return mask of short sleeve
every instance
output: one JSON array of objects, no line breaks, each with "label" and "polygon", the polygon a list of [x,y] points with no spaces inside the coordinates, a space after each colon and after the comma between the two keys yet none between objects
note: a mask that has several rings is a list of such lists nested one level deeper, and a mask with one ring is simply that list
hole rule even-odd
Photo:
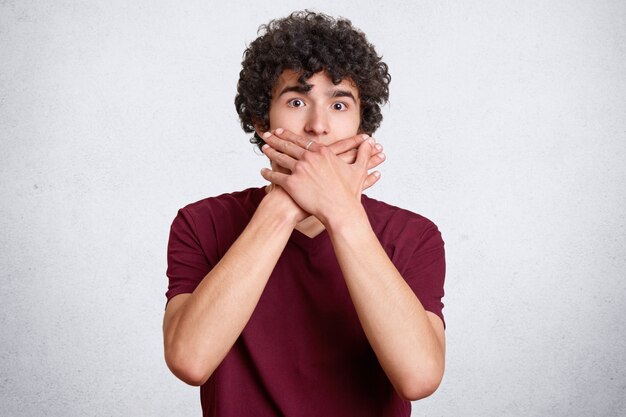
[{"label": "short sleeve", "polygon": [[167,257],[168,264],[167,273],[169,284],[166,296],[168,301],[176,295],[183,293],[190,293],[194,291],[197,286],[212,268],[202,249],[197,233],[192,216],[184,209],[180,209],[171,226],[168,246]]},{"label": "short sleeve", "polygon": [[408,260],[405,264],[405,268],[401,273],[422,304],[424,309],[433,313],[440,317],[445,327],[445,322],[442,310],[444,306],[442,299],[444,295],[445,267],[445,261],[444,242],[438,229],[432,222],[424,231],[414,246],[413,252]]}]

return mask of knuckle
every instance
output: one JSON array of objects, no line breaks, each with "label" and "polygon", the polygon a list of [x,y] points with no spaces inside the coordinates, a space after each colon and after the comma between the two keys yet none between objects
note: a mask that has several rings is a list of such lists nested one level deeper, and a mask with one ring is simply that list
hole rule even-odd
[{"label": "knuckle", "polygon": [[300,174],[306,172],[310,164],[308,161],[298,161],[294,166],[292,172],[295,174]]}]

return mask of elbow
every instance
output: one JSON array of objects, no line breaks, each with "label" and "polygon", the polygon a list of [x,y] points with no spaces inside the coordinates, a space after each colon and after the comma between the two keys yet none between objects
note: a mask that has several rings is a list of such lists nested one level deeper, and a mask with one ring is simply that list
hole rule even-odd
[{"label": "elbow", "polygon": [[211,375],[213,370],[207,370],[205,366],[202,366],[201,361],[193,359],[193,355],[190,355],[180,349],[166,349],[165,354],[165,360],[168,367],[173,374],[179,379],[189,385],[194,386],[200,386],[204,385]]},{"label": "elbow", "polygon": [[189,385],[198,387],[204,385],[208,379],[210,375],[208,376],[202,373],[196,371],[192,368],[177,365],[168,363],[168,366],[172,373],[179,379]]},{"label": "elbow", "polygon": [[441,383],[443,376],[443,368],[434,368],[426,372],[414,373],[396,386],[396,391],[403,400],[410,401],[416,401],[430,396],[437,390]]},{"label": "elbow", "polygon": [[427,383],[421,383],[419,384],[409,385],[401,387],[396,390],[398,394],[403,400],[410,401],[414,401],[422,399],[427,397],[433,394],[438,388],[439,384]]}]

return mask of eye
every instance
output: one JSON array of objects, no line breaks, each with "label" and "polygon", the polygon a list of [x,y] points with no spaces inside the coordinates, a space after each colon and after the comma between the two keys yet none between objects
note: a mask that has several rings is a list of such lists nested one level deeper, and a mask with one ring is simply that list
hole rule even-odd
[{"label": "eye", "polygon": [[332,105],[332,107],[333,109],[339,111],[343,111],[347,110],[347,106],[345,103],[341,102],[337,102]]},{"label": "eye", "polygon": [[304,106],[304,102],[300,99],[296,98],[289,100],[287,104],[291,107],[296,107],[296,108]]}]

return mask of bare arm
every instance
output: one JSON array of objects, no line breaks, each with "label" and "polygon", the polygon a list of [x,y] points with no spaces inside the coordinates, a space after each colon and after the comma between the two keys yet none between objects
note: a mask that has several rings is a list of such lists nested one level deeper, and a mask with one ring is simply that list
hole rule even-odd
[{"label": "bare arm", "polygon": [[[163,324],[165,360],[172,372],[182,380],[192,385],[203,385],[226,355],[247,324],[259,300],[271,273],[279,258],[296,224],[308,216],[281,187],[272,187],[272,191],[264,198],[246,228],[219,262],[203,279],[192,294],[178,294],[168,302]],[[337,143],[334,149],[345,164],[353,162],[356,156],[355,147],[363,141],[349,138]],[[363,187],[367,188],[375,183],[379,177],[371,175],[364,182]],[[378,152],[372,152],[370,166],[377,166],[383,159],[374,157]],[[258,250],[263,247],[263,255],[259,257]]]},{"label": "bare arm", "polygon": [[[264,198],[246,228],[220,261],[204,278],[192,294],[179,294],[170,301],[166,310],[163,325],[165,358],[169,368],[178,377],[190,385],[202,385],[219,365],[242,331],[254,311],[269,277],[297,222],[303,218],[303,213],[282,190],[276,189]],[[258,256],[258,247],[263,247],[263,256]]]},{"label": "bare arm", "polygon": [[389,259],[370,226],[366,215],[362,207],[356,207],[348,217],[332,219],[326,225],[351,296],[364,331],[383,368],[399,394],[405,399],[414,400],[428,396],[436,390],[443,376],[445,361],[445,338],[443,325],[439,317],[432,313],[425,311],[420,301]]},{"label": "bare arm", "polygon": [[[367,176],[367,156],[373,143],[364,142],[360,147],[355,163],[351,165],[339,164],[335,155],[325,146],[311,146],[308,152],[303,152],[301,139],[285,133],[282,137],[274,136],[265,139],[269,146],[263,150],[273,161],[277,161],[290,170],[291,175],[265,170],[262,175],[270,181],[283,187],[299,205],[317,217],[327,229],[358,315],[366,335],[384,370],[397,391],[403,398],[411,400],[422,398],[434,392],[442,379],[445,362],[445,340],[442,321],[435,315],[425,311],[419,300],[391,262],[371,228],[369,221],[360,201],[361,184]],[[289,141],[294,145],[286,146],[281,141]],[[285,153],[279,152],[275,149],[284,149]]]}]

